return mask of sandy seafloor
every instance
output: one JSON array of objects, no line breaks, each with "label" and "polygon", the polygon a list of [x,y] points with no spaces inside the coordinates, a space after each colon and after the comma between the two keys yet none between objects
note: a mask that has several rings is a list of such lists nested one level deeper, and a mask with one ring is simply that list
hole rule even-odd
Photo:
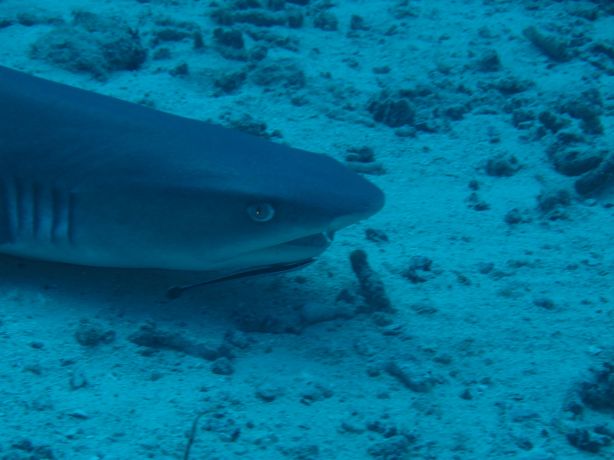
[{"label": "sandy seafloor", "polygon": [[[333,245],[313,266],[289,274],[227,283],[189,292],[175,301],[165,300],[165,287],[185,281],[183,275],[86,269],[3,258],[0,263],[0,449],[1,459],[503,459],[614,459],[614,233],[613,138],[614,120],[614,11],[610,1],[402,1],[370,0],[214,2],[183,0],[53,1],[0,0],[0,64],[39,76],[193,118],[245,128],[247,115],[277,141],[346,161],[349,151],[369,147],[376,158],[357,165],[387,194],[386,208],[370,219],[339,232]],[[392,308],[389,312],[367,302],[348,259],[354,249],[366,250],[371,267],[384,283]],[[142,331],[170,339],[175,348],[137,345],[134,334]],[[113,60],[108,55],[126,53],[126,36],[148,54]],[[214,37],[217,27],[235,34]],[[69,40],[84,40],[89,44],[80,48]],[[579,194],[577,180],[590,185]],[[213,355],[198,356],[208,345]]]}]

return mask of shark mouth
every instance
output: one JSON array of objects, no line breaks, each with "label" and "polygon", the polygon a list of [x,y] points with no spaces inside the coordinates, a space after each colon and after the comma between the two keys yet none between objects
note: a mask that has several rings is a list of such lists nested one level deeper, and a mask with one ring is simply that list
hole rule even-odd
[{"label": "shark mouth", "polygon": [[173,286],[167,290],[166,296],[170,299],[175,299],[179,297],[188,290],[216,283],[239,279],[256,276],[291,271],[304,267],[314,262],[316,258],[309,258],[298,262],[282,263],[258,267],[243,271],[237,272],[189,285],[181,286]]}]

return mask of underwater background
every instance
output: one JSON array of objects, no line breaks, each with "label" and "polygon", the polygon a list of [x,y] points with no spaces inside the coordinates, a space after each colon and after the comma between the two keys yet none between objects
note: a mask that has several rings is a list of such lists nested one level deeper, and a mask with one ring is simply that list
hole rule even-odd
[{"label": "underwater background", "polygon": [[187,282],[183,274],[95,269],[0,258],[0,459],[443,459],[513,459],[534,460],[614,458],[614,69],[614,5],[613,1],[485,0],[444,1],[350,0],[166,0],[52,1],[0,0],[0,64],[37,76],[199,120],[209,121],[310,151],[326,153],[366,176],[386,192],[386,207],[378,214],[338,233],[332,246],[314,264],[295,272],[223,283],[193,290],[174,300],[165,298],[166,287]]}]

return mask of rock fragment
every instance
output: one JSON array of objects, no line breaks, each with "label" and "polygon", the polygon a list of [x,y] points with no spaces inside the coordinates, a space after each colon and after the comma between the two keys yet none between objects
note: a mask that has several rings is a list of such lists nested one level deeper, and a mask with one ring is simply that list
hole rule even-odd
[{"label": "rock fragment", "polygon": [[115,340],[116,334],[114,330],[106,329],[102,326],[96,323],[91,322],[86,319],[82,319],[79,324],[78,328],[75,332],[75,338],[80,345],[87,347],[94,347],[99,345],[112,343]]},{"label": "rock fragment", "polygon": [[383,282],[377,273],[369,265],[366,252],[362,250],[354,250],[350,256],[350,260],[352,268],[358,280],[361,293],[366,303],[365,309],[369,312],[382,311],[392,312],[394,309],[391,304],[390,300],[386,294]]},{"label": "rock fragment", "polygon": [[534,26],[531,26],[523,30],[523,33],[536,48],[543,54],[549,58],[557,62],[565,62],[570,60],[572,56],[569,43],[559,37],[552,35],[546,35],[541,32]]},{"label": "rock fragment", "polygon": [[78,11],[73,14],[72,24],[58,26],[34,42],[31,49],[31,57],[44,60],[70,71],[77,72],[87,72],[100,79],[106,79],[111,72],[121,70],[137,70],[144,63],[147,53],[141,42],[138,31],[128,26],[122,19],[101,17],[93,13]]},{"label": "rock fragment", "polygon": [[210,361],[214,361],[222,357],[230,358],[231,354],[226,344],[217,347],[213,347],[209,345],[192,341],[177,332],[166,331],[158,329],[154,323],[148,323],[141,326],[139,330],[132,334],[129,338],[130,341],[137,345],[153,350],[172,350],[182,352],[188,355],[202,358]]}]

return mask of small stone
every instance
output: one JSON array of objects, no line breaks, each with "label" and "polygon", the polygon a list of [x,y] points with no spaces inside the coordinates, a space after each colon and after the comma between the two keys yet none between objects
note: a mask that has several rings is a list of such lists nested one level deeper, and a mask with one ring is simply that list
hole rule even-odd
[{"label": "small stone", "polygon": [[234,92],[239,89],[246,79],[247,75],[245,71],[238,71],[232,72],[225,73],[220,76],[214,80],[214,85],[218,88],[224,93],[229,94]]},{"label": "small stone", "polygon": [[218,45],[226,46],[231,48],[240,49],[244,49],[245,46],[242,34],[239,30],[231,29],[226,29],[218,28],[213,31],[213,35],[215,40]]},{"label": "small stone", "polygon": [[548,190],[543,192],[537,197],[539,210],[544,213],[548,213],[558,208],[562,208],[568,206],[571,202],[571,196],[568,190],[561,189],[556,189],[552,190]]},{"label": "small stone", "polygon": [[338,28],[338,20],[336,16],[332,13],[327,11],[323,11],[315,16],[314,21],[314,26],[319,29],[327,31],[336,31]]},{"label": "small stone", "polygon": [[175,76],[185,76],[189,75],[189,68],[188,64],[184,62],[179,64],[173,68],[169,71],[170,75]]},{"label": "small stone", "polygon": [[612,441],[609,437],[597,434],[586,429],[579,429],[579,428],[567,434],[567,439],[570,444],[580,450],[592,453],[599,453],[603,447],[610,445]]},{"label": "small stone", "polygon": [[611,154],[608,158],[601,163],[597,168],[581,176],[575,183],[575,189],[580,195],[587,196],[596,193],[614,186],[614,154]]},{"label": "small stone", "polygon": [[387,242],[390,240],[389,239],[385,232],[381,230],[370,228],[369,228],[365,230],[365,235],[367,240],[378,243],[381,242]]},{"label": "small stone", "polygon": [[537,298],[533,300],[533,304],[537,306],[548,310],[553,310],[555,307],[555,302],[548,298],[543,297],[541,298]]},{"label": "small stone", "polygon": [[234,372],[234,368],[231,361],[225,357],[220,357],[214,361],[211,365],[211,369],[214,374],[221,375],[232,375]]},{"label": "small stone", "polygon": [[412,125],[414,121],[416,112],[407,99],[390,96],[384,92],[377,97],[371,99],[367,108],[376,122],[385,124],[390,127],[395,128],[407,125]]},{"label": "small stone", "polygon": [[115,331],[111,330],[106,330],[100,325],[93,323],[86,319],[82,319],[76,332],[75,333],[75,338],[80,345],[88,347],[94,347],[103,344],[111,344],[115,339]]},{"label": "small stone", "polygon": [[310,405],[315,402],[330,398],[334,395],[333,391],[325,385],[321,383],[315,382],[307,382],[306,386],[301,393],[301,397],[300,402],[306,405]]},{"label": "small stone", "polygon": [[72,390],[76,390],[88,386],[88,382],[87,378],[85,374],[82,370],[76,370],[70,375],[69,385]]},{"label": "small stone", "polygon": [[360,286],[361,293],[366,303],[364,311],[370,313],[379,311],[390,312],[395,311],[386,293],[385,286],[381,278],[369,265],[366,252],[362,250],[355,250],[350,255],[350,259],[351,265]]},{"label": "small stone", "polygon": [[515,174],[520,168],[519,162],[515,156],[511,154],[500,154],[488,159],[486,166],[486,172],[489,176],[500,177],[509,177]]},{"label": "small stone", "polygon": [[406,436],[400,435],[396,435],[379,442],[372,444],[367,450],[371,457],[377,459],[402,459],[407,458],[411,441]]},{"label": "small stone", "polygon": [[493,49],[488,49],[490,50],[485,51],[481,57],[477,60],[476,66],[477,70],[483,72],[495,72],[501,70],[501,63],[497,51]]},{"label": "small stone", "polygon": [[412,373],[410,369],[406,366],[401,366],[395,362],[390,362],[386,367],[386,371],[391,375],[396,378],[406,387],[412,391],[419,393],[427,393],[431,391],[436,384],[440,383],[438,379],[429,374],[419,375]]},{"label": "small stone", "polygon": [[511,225],[515,225],[523,223],[531,223],[532,219],[529,212],[527,210],[523,210],[516,208],[514,208],[505,214],[504,220],[507,224]]},{"label": "small stone", "polygon": [[614,363],[605,362],[600,369],[592,369],[592,378],[580,384],[579,389],[579,396],[584,404],[594,410],[606,412],[614,412]]},{"label": "small stone", "polygon": [[571,55],[569,43],[561,38],[551,35],[544,35],[534,27],[532,26],[524,29],[523,33],[535,47],[547,57],[557,62],[565,62],[570,60],[572,56]]},{"label": "small stone", "polygon": [[270,385],[263,385],[256,390],[256,396],[260,399],[265,402],[271,402],[280,397],[285,393],[282,388]]},{"label": "small stone", "polygon": [[293,11],[289,11],[287,14],[288,26],[291,28],[300,28],[303,26],[304,22],[304,15],[299,11],[295,10]]},{"label": "small stone", "polygon": [[350,30],[355,31],[365,31],[370,29],[370,27],[366,25],[365,21],[363,17],[355,14],[354,13],[351,17],[350,22]]}]

